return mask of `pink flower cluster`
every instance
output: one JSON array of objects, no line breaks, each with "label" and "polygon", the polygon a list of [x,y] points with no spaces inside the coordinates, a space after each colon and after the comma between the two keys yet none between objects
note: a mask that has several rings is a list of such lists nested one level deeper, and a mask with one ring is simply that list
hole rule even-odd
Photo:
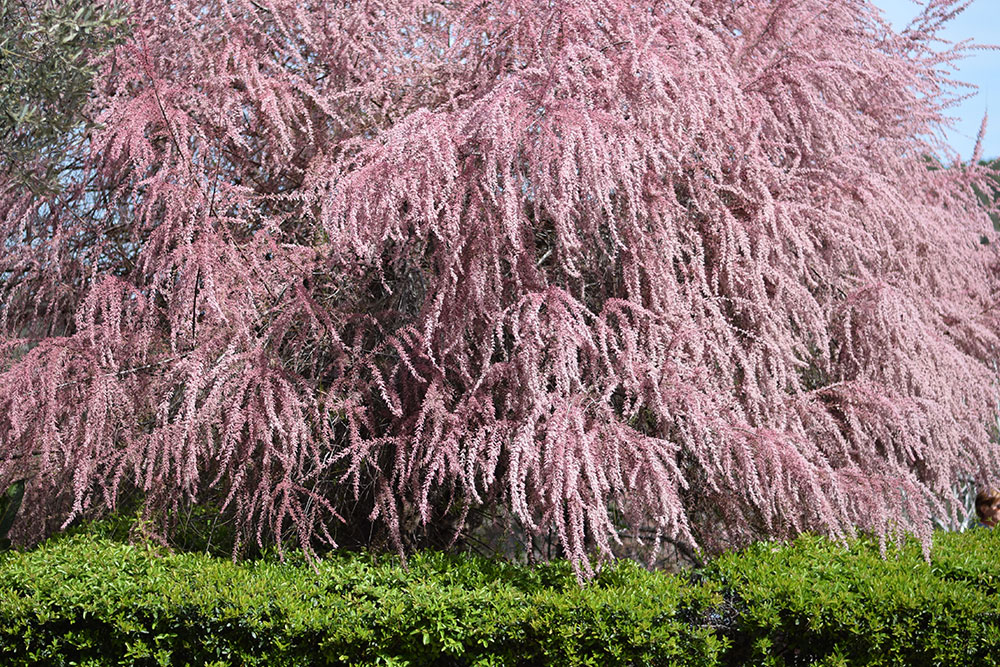
[{"label": "pink flower cluster", "polygon": [[762,536],[914,532],[928,540],[931,517],[947,513],[955,479],[1000,471],[1000,449],[988,430],[996,415],[1000,277],[996,234],[972,190],[987,184],[987,168],[958,162],[935,138],[949,106],[946,70],[961,51],[935,48],[934,34],[960,1],[935,0],[905,32],[896,35],[868,2],[853,0],[548,0],[303,2],[299,0],[133,0],[128,43],[103,56],[89,111],[100,125],[80,138],[61,193],[44,198],[7,186],[0,200],[0,482],[28,477],[26,540],[136,494],[162,515],[213,496],[233,518],[240,541],[294,534],[305,548],[364,525],[404,548],[430,527],[442,526],[462,540],[472,512],[512,524],[526,536],[549,536],[586,573],[590,554],[612,555],[622,535],[639,534],[716,549]]}]

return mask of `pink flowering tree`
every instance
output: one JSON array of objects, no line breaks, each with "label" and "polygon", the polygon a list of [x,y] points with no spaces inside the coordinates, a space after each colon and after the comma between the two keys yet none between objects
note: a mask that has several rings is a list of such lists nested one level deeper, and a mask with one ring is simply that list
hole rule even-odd
[{"label": "pink flowering tree", "polygon": [[948,513],[956,480],[1000,471],[1000,450],[988,430],[997,408],[1000,265],[990,219],[973,192],[988,185],[990,169],[957,160],[937,139],[949,105],[947,67],[961,52],[935,43],[935,31],[959,8],[958,0],[934,0],[907,30],[897,35],[866,0],[662,0],[658,2],[511,0],[379,0],[345,3],[292,0],[132,0],[129,38],[99,58],[87,112],[96,124],[76,136],[58,194],[39,196],[10,180],[0,193],[0,483],[27,478],[21,540],[138,497],[164,525],[190,504],[214,499],[243,543],[295,536],[305,548],[381,535],[398,548],[470,534],[480,525],[508,525],[518,536],[549,538],[586,572],[590,553],[609,556],[623,538],[720,548],[764,536],[913,532],[928,540],[932,517]]}]

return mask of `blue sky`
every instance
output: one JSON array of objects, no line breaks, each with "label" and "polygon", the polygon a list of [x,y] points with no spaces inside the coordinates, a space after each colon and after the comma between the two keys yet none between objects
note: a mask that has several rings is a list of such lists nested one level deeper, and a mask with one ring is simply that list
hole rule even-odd
[{"label": "blue sky", "polygon": [[[947,134],[949,142],[959,153],[963,160],[970,160],[984,111],[989,111],[990,119],[984,141],[984,157],[1000,157],[1000,51],[978,51],[958,63],[958,73],[954,78],[978,85],[979,89],[974,97],[964,101],[961,105],[952,109],[951,115],[960,117],[954,129]],[[941,36],[951,41],[958,41],[971,37],[979,44],[1000,44],[1000,0],[975,0],[972,5],[950,23]],[[895,29],[902,29],[928,0],[872,0],[883,12]]]}]

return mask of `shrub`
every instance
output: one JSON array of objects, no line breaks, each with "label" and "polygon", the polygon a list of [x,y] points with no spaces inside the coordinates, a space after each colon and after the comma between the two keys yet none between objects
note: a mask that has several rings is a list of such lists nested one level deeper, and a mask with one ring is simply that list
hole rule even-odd
[{"label": "shrub", "polygon": [[710,628],[687,623],[691,611],[711,604],[714,596],[707,588],[687,586],[681,579],[653,574],[625,560],[581,588],[568,562],[530,569],[482,559],[427,552],[416,554],[404,569],[398,559],[354,554],[333,556],[314,564],[266,561],[238,565],[226,560],[191,554],[169,555],[156,548],[134,546],[78,535],[47,543],[34,552],[9,554],[0,563],[0,661],[5,665],[119,664],[124,665],[302,665],[325,664],[549,665],[714,664],[724,644]]},{"label": "shrub", "polygon": [[929,561],[925,560],[920,544],[913,540],[887,547],[883,556],[875,539],[861,539],[845,545],[814,536],[804,536],[788,547],[766,542],[715,560],[702,575],[725,589],[729,624],[724,633],[734,641],[726,657],[733,664],[788,665],[994,665],[1000,663],[1000,597],[996,596],[1000,572],[1000,531],[974,530],[964,533],[937,533]]},{"label": "shrub", "polygon": [[465,555],[419,552],[403,567],[399,558],[342,552],[310,564],[300,558],[282,563],[270,558],[242,564],[202,555],[168,553],[160,547],[126,545],[83,533],[49,541],[36,551],[0,554],[0,663],[7,665],[119,664],[124,665],[313,665],[317,664],[476,665],[870,665],[874,666],[995,665],[1000,661],[1000,531],[975,530],[960,534],[938,533],[928,561],[916,539],[887,547],[883,556],[875,539],[864,538],[843,544],[807,535],[790,544],[764,543],[715,559],[704,569],[686,574],[652,573],[627,560],[603,567],[593,579],[582,586],[566,560],[530,567]]}]

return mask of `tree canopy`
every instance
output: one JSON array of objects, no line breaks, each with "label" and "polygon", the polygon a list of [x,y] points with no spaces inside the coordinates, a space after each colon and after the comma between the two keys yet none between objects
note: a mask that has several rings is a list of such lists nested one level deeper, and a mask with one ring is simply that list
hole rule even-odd
[{"label": "tree canopy", "polygon": [[588,553],[611,554],[625,537],[719,548],[762,536],[912,531],[929,540],[931,517],[947,512],[957,478],[1000,470],[1000,450],[988,431],[997,407],[1000,266],[990,218],[974,194],[995,172],[975,161],[962,165],[937,138],[950,103],[946,71],[961,50],[940,48],[934,37],[962,2],[935,0],[899,34],[864,0],[463,1],[129,0],[130,29],[124,43],[93,57],[93,89],[84,110],[96,125],[63,147],[77,166],[61,176],[61,192],[41,195],[5,178],[0,211],[0,482],[28,477],[24,505],[45,520],[24,524],[45,531],[138,494],[155,517],[212,497],[232,519],[240,542],[295,536],[306,548],[382,535],[397,546],[467,537],[478,522],[505,522],[527,537],[549,537],[585,571]]},{"label": "tree canopy", "polygon": [[89,123],[83,112],[91,87],[92,70],[89,60],[121,40],[125,29],[123,8],[115,4],[78,0],[0,0],[0,156],[3,171],[17,183],[41,192],[57,187],[60,171],[73,166],[62,159],[73,154],[67,145],[78,139],[75,135]]}]

